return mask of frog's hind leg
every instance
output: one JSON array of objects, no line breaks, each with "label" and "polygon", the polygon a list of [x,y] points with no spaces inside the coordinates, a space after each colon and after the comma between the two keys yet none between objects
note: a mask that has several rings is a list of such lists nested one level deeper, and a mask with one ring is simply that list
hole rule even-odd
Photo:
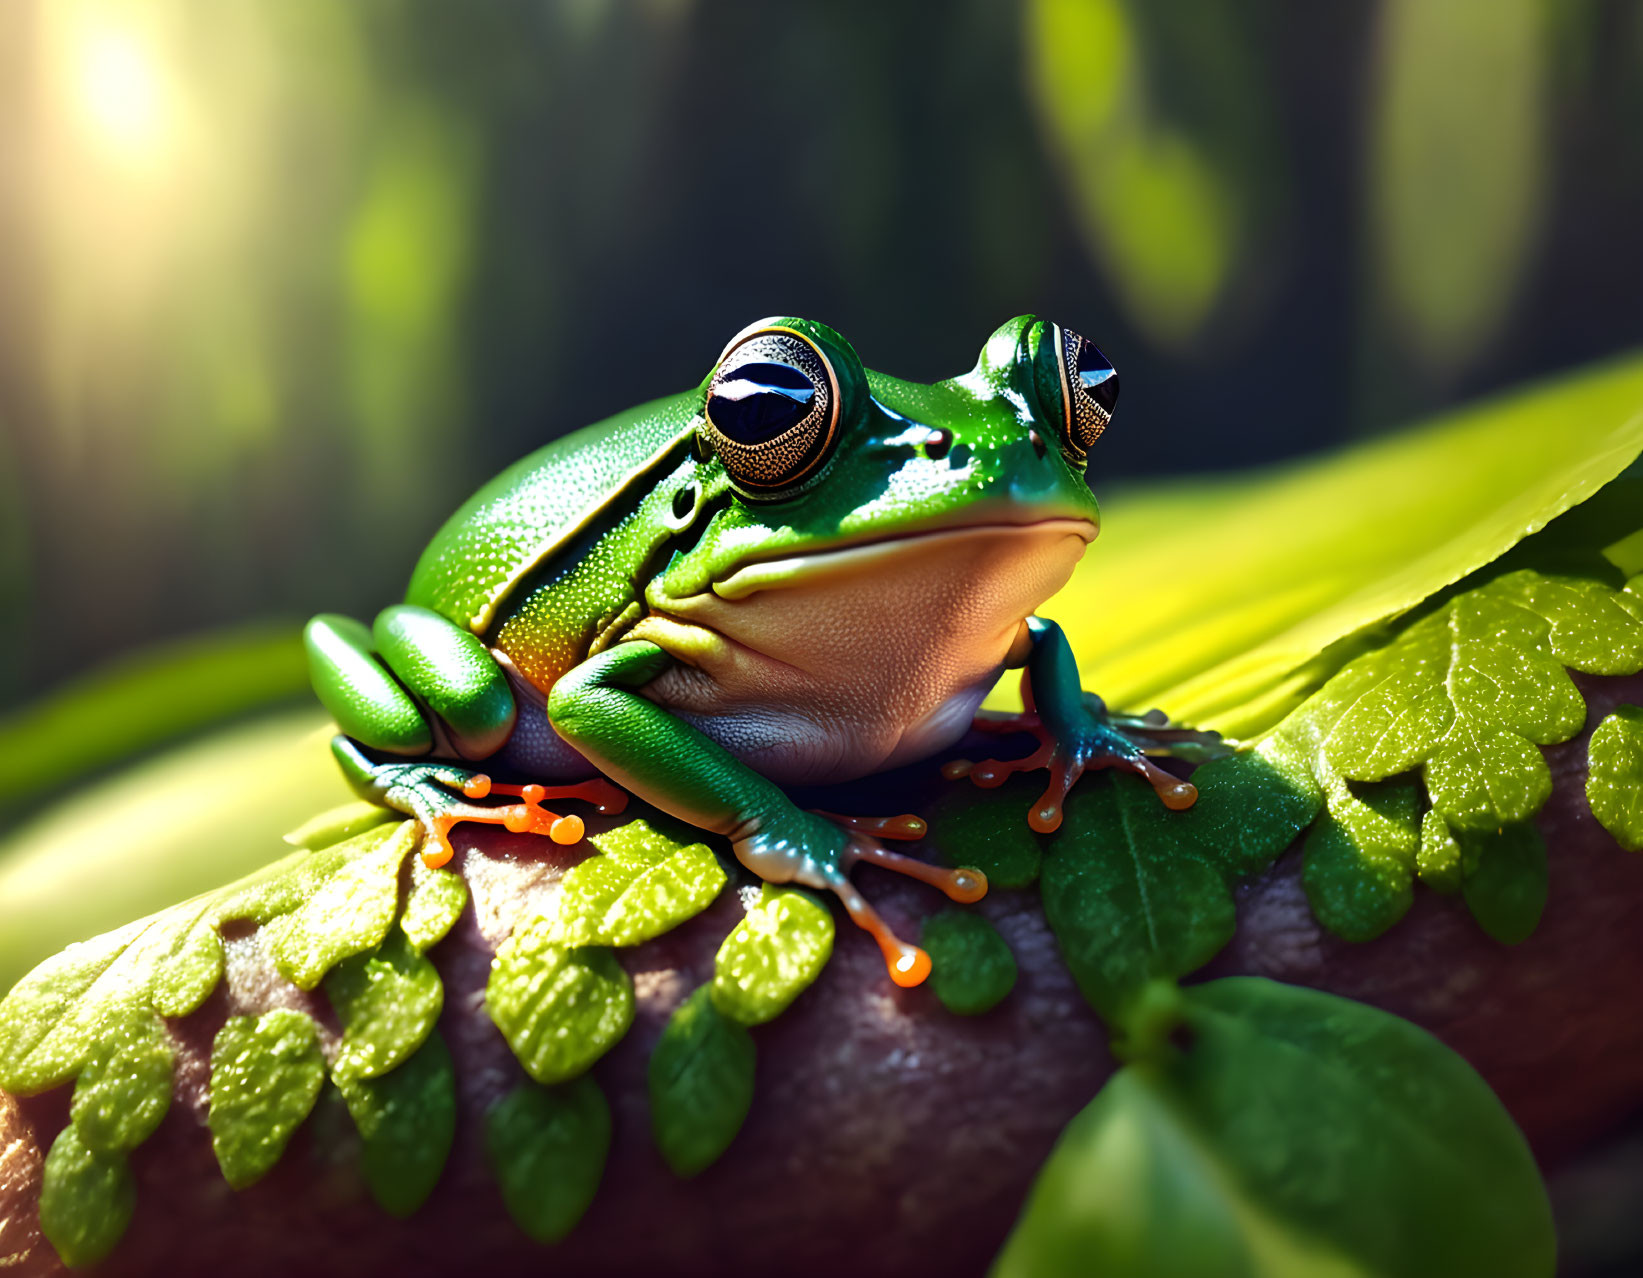
[{"label": "frog's hind leg", "polygon": [[[332,751],[352,787],[364,798],[416,818],[423,830],[422,859],[430,869],[446,864],[454,853],[448,837],[453,826],[465,821],[501,825],[513,832],[544,836],[559,844],[574,844],[582,839],[585,825],[579,816],[558,814],[541,806],[546,799],[572,798],[592,803],[601,814],[620,813],[628,803],[626,793],[602,777],[559,787],[494,783],[486,774],[431,761],[375,762],[349,737],[340,734],[332,740]],[[498,795],[518,797],[519,803],[482,806],[465,800],[478,800]]]}]

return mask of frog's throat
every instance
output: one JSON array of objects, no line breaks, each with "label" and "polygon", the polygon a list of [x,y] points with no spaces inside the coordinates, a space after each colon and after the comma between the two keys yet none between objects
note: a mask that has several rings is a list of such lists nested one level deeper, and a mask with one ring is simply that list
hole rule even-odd
[{"label": "frog's throat", "polygon": [[1097,525],[1085,519],[1060,517],[1025,523],[980,524],[893,536],[832,549],[742,564],[725,577],[711,583],[712,592],[723,600],[740,600],[761,591],[813,585],[832,579],[869,576],[888,560],[930,548],[925,543],[940,542],[945,545],[1022,534],[1079,536],[1086,545],[1098,535]]}]

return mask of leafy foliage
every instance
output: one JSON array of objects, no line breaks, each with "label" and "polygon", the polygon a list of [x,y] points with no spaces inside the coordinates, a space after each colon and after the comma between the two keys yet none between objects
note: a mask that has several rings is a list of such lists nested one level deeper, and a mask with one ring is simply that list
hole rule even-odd
[{"label": "leafy foliage", "polygon": [[753,1096],[756,1050],[747,1030],[719,1011],[705,985],[676,1009],[655,1048],[648,1069],[654,1141],[668,1164],[679,1176],[691,1177],[714,1163],[735,1138],[750,1108]]},{"label": "leafy foliage", "polygon": [[1268,864],[1315,816],[1320,801],[1305,774],[1277,744],[1203,765],[1194,775],[1201,796],[1193,808],[1181,814],[1164,809],[1150,787],[1132,774],[1111,772],[1085,779],[1069,798],[1062,828],[1051,840],[1041,880],[1045,916],[1086,999],[1104,1015],[1114,1015],[1153,978],[1184,975],[1208,961],[1232,935],[1235,914],[1229,885],[1235,877]]},{"label": "leafy foliage", "polygon": [[546,1089],[527,1083],[515,1089],[487,1114],[485,1136],[487,1159],[500,1185],[508,1212],[521,1229],[539,1242],[554,1243],[566,1237],[585,1212],[598,1188],[608,1152],[611,1132],[610,1110],[601,1091],[591,1078],[585,1076],[559,1087]]},{"label": "leafy foliage", "polygon": [[720,1012],[744,1025],[762,1024],[781,1014],[819,975],[833,951],[834,924],[831,912],[806,891],[763,884],[756,904],[727,936],[716,956],[711,995]]},{"label": "leafy foliage", "polygon": [[384,1075],[412,1057],[431,1032],[443,1005],[443,985],[431,962],[416,951],[402,930],[396,927],[374,953],[347,958],[329,972],[323,985],[344,1029],[342,1044],[332,1068],[336,1076],[366,1079]]},{"label": "leafy foliage", "polygon": [[300,989],[313,989],[336,962],[380,944],[393,924],[398,909],[400,868],[415,843],[415,826],[409,822],[400,822],[380,846],[341,865],[317,884],[298,905],[269,922],[268,944],[278,971]]},{"label": "leafy foliage", "polygon": [[1526,1143],[1487,1086],[1460,1057],[1411,1024],[1362,1004],[1257,978],[1234,978],[1178,992],[1176,1035],[1155,1037],[1153,1051],[1120,1071],[1063,1134],[994,1270],[995,1278],[1103,1273],[1221,1277],[1345,1274],[1498,1278],[1540,1278],[1553,1272],[1555,1248],[1549,1205]]},{"label": "leafy foliage", "polygon": [[[1119,709],[1162,707],[1174,718],[1250,740],[1270,730],[1354,654],[1353,637],[1410,609],[1495,560],[1527,535],[1590,498],[1643,452],[1643,360],[1631,359],[1564,377],[1470,407],[1402,435],[1260,475],[1175,483],[1104,503],[1107,515],[1099,550],[1085,557],[1068,586],[1041,610],[1064,626],[1087,685]],[[1009,688],[1001,688],[987,704],[1010,708]]]},{"label": "leafy foliage", "polygon": [[378,1079],[339,1074],[335,1079],[362,1140],[361,1171],[375,1200],[390,1214],[402,1218],[412,1214],[430,1195],[440,1178],[454,1138],[456,1121],[455,1077],[451,1057],[442,1037],[433,1032],[406,1062]]},{"label": "leafy foliage", "polygon": [[561,1083],[583,1072],[624,1035],[634,1019],[634,998],[631,980],[608,951],[591,947],[570,949],[555,942],[556,924],[540,915],[520,928],[498,951],[486,989],[486,1007],[526,1071],[541,1084]]},{"label": "leafy foliage", "polygon": [[1015,959],[1003,937],[992,924],[978,914],[957,910],[947,910],[926,919],[921,930],[921,945],[932,957],[931,987],[936,996],[949,1011],[968,1016],[984,1014],[1002,1001],[1013,988],[1017,974]]},{"label": "leafy foliage", "polygon": [[951,867],[971,866],[985,873],[990,890],[1027,888],[1039,878],[1042,856],[1040,839],[1021,816],[1042,792],[1042,782],[1030,776],[1013,778],[995,790],[976,792],[969,789],[956,789],[937,804],[930,816],[931,838],[941,862]]},{"label": "leafy foliage", "polygon": [[312,1019],[292,1009],[278,1008],[256,1017],[230,1017],[218,1032],[212,1048],[209,1118],[213,1147],[226,1180],[236,1190],[250,1186],[272,1169],[293,1133],[310,1112],[324,1082],[325,1066]]},{"label": "leafy foliage", "polygon": [[1589,745],[1588,801],[1594,814],[1627,851],[1643,851],[1643,707],[1627,705],[1619,708],[1605,718],[1593,733]]},{"label": "leafy foliage", "polygon": [[100,1153],[87,1146],[72,1123],[57,1136],[44,1164],[40,1201],[40,1227],[67,1267],[76,1268],[88,1267],[111,1253],[128,1225],[136,1204],[136,1185],[124,1153]]},{"label": "leafy foliage", "polygon": [[[1416,871],[1448,891],[1476,875],[1464,898],[1487,931],[1503,940],[1519,940],[1532,931],[1545,897],[1544,849],[1525,827],[1551,793],[1551,775],[1538,747],[1573,737],[1585,720],[1585,703],[1564,667],[1607,676],[1643,670],[1643,598],[1636,579],[1622,589],[1598,579],[1521,569],[1488,579],[1455,595],[1380,646],[1348,664],[1279,727],[1273,740],[1306,763],[1326,798],[1328,813],[1309,837],[1304,882],[1318,918],[1346,939],[1365,940],[1386,930],[1408,910]],[[1418,769],[1433,807],[1424,816],[1410,774]]]},{"label": "leafy foliage", "polygon": [[169,1109],[172,1097],[174,1049],[163,1023],[152,1012],[138,1011],[115,1024],[100,1027],[97,1044],[77,1079],[71,1106],[71,1121],[87,1149],[106,1154],[129,1152],[153,1134]]},{"label": "leafy foliage", "polygon": [[419,857],[412,860],[411,885],[400,920],[400,928],[416,952],[424,953],[444,938],[459,918],[468,901],[467,882],[462,876],[446,869],[428,867]]},{"label": "leafy foliage", "polygon": [[609,841],[612,849],[577,865],[563,877],[554,926],[554,940],[564,946],[595,945],[632,946],[672,929],[711,904],[728,879],[711,850],[702,842],[679,843],[638,818],[623,825],[619,837],[595,836],[593,842]]}]

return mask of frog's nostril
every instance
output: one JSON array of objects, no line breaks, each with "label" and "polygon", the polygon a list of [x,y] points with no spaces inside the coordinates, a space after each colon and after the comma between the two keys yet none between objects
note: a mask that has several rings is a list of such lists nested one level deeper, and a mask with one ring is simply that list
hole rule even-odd
[{"label": "frog's nostril", "polygon": [[931,431],[925,440],[923,446],[925,454],[929,459],[939,461],[948,455],[953,442],[953,432],[945,428],[940,428]]},{"label": "frog's nostril", "polygon": [[1043,438],[1036,429],[1029,430],[1029,439],[1032,444],[1037,456],[1042,459],[1046,454],[1047,450],[1047,446]]}]

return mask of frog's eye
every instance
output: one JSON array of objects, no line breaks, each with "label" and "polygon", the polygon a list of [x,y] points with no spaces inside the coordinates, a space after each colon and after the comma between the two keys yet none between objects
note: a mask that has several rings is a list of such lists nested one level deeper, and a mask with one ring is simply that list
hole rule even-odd
[{"label": "frog's eye", "polygon": [[768,496],[793,487],[815,471],[826,458],[837,430],[839,391],[833,368],[821,350],[806,337],[792,329],[772,328],[755,331],[729,348],[710,382],[705,405],[703,433],[721,459],[732,482],[753,494]]},{"label": "frog's eye", "polygon": [[1111,420],[1119,390],[1119,380],[1114,366],[1093,342],[1058,325],[1055,330],[1058,340],[1057,352],[1060,372],[1063,410],[1065,414],[1063,436],[1074,459],[1081,462]]}]

